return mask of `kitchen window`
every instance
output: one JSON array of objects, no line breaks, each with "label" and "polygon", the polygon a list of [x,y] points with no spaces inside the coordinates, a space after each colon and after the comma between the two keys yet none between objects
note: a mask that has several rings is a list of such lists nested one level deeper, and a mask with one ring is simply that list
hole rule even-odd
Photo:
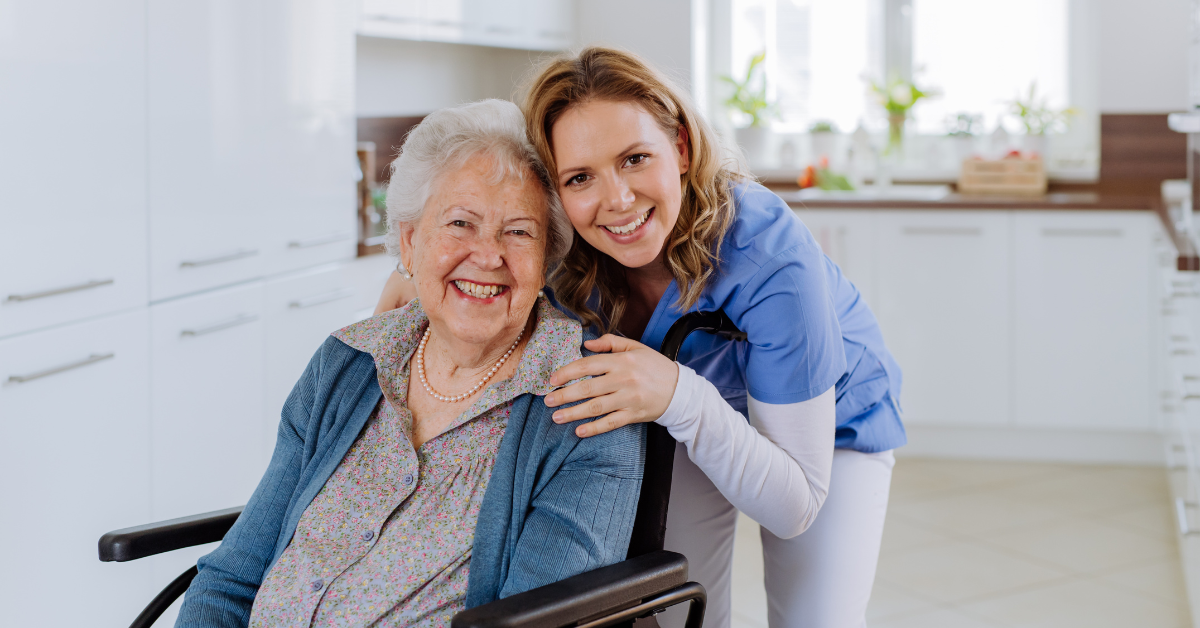
[{"label": "kitchen window", "polygon": [[[1024,127],[1010,113],[1010,102],[1036,85],[1037,98],[1053,109],[1076,109],[1069,130],[1052,135],[1046,152],[1048,171],[1060,178],[1095,179],[1098,157],[1098,132],[1094,51],[1085,50],[1092,9],[1085,0],[711,0],[715,3],[728,2],[730,21],[712,28],[728,28],[728,66],[718,62],[714,67],[727,67],[734,78],[743,79],[750,59],[764,52],[763,71],[767,100],[775,105],[769,128],[786,143],[789,136],[806,132],[816,123],[828,122],[845,135],[861,124],[879,139],[885,134],[888,119],[868,88],[872,81],[911,80],[920,88],[936,90],[938,96],[919,101],[910,112],[904,160],[896,171],[902,179],[956,179],[958,166],[954,152],[940,145],[963,113],[970,117],[979,149],[990,147],[989,136],[1001,125],[1013,136],[1012,145],[1020,147]],[[747,122],[721,105],[727,86],[717,82],[713,101],[718,127],[741,127]]]}]

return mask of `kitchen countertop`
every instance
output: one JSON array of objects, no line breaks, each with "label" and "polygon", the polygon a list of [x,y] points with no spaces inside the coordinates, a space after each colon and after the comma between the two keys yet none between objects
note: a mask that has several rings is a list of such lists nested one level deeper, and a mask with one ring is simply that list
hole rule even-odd
[{"label": "kitchen countertop", "polygon": [[1082,211],[1132,210],[1137,211],[1151,211],[1157,214],[1177,253],[1177,268],[1182,271],[1200,271],[1200,254],[1190,240],[1177,232],[1160,196],[1125,194],[1110,194],[1092,190],[1052,191],[1044,196],[1004,197],[969,195],[952,192],[935,199],[853,198],[851,194],[838,198],[802,198],[797,187],[771,186],[772,190],[794,208],[815,209],[977,210]]}]

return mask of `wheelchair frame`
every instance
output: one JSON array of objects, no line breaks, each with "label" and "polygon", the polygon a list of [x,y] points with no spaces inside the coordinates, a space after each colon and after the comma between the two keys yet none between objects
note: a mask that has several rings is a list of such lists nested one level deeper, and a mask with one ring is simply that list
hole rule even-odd
[{"label": "wheelchair frame", "polygon": [[[631,625],[634,620],[649,617],[677,604],[690,603],[685,628],[701,628],[707,597],[702,585],[687,580],[687,559],[683,555],[663,550],[676,443],[664,427],[654,423],[647,424],[647,447],[642,486],[626,560],[457,613],[452,619],[451,628],[542,628],[561,627],[598,628],[620,624]],[[124,562],[221,540],[241,514],[243,506],[112,531],[99,539],[99,559],[105,562]],[[685,339],[694,331],[703,331],[743,341],[746,337],[721,310],[689,313],[674,323],[664,338],[661,353],[674,361]],[[194,565],[165,587],[134,620],[130,628],[148,628],[184,593],[199,570]]]}]

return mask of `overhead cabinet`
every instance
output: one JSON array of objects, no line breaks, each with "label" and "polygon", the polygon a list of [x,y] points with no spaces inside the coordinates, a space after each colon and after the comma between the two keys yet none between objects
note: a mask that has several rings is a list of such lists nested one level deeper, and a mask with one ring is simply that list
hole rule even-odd
[{"label": "overhead cabinet", "polygon": [[358,33],[368,36],[537,50],[561,50],[571,46],[574,36],[574,2],[564,0],[363,0],[358,26]]}]

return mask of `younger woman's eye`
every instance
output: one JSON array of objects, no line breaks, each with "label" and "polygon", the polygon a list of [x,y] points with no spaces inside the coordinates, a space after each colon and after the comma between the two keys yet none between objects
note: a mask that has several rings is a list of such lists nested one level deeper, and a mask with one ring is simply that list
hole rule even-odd
[{"label": "younger woman's eye", "polygon": [[588,175],[584,174],[579,174],[574,176],[567,181],[567,185],[570,186],[580,185],[586,182]]},{"label": "younger woman's eye", "polygon": [[627,158],[627,164],[632,166],[641,165],[646,160],[648,156],[644,154],[635,154]]}]

